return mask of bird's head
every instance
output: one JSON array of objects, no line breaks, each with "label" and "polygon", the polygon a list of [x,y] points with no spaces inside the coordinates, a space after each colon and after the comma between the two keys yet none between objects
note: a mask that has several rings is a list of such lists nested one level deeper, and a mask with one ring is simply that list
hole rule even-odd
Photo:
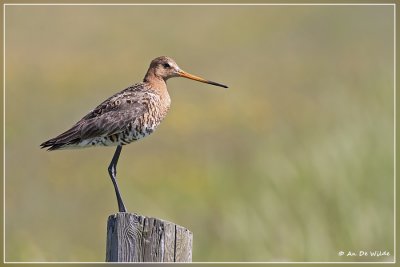
[{"label": "bird's head", "polygon": [[153,75],[158,78],[162,78],[165,81],[173,77],[182,77],[209,84],[226,88],[229,88],[225,85],[221,84],[204,79],[188,73],[180,69],[176,62],[171,58],[164,56],[160,56],[162,57],[155,58],[151,63],[148,71],[146,76]]},{"label": "bird's head", "polygon": [[152,60],[152,61],[150,65],[149,70],[153,70],[154,74],[158,77],[160,77],[166,80],[173,77],[178,77],[179,75],[180,69],[176,62],[172,59],[168,57],[164,56],[159,57]]}]

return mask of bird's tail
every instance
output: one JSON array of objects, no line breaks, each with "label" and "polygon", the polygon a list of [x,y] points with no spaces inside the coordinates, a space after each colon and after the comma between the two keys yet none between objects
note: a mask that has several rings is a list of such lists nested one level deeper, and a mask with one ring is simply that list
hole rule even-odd
[{"label": "bird's tail", "polygon": [[56,137],[44,142],[40,145],[42,149],[43,148],[47,148],[49,151],[56,150],[66,148],[66,147],[75,145],[76,144],[81,140],[80,135],[80,133],[77,127],[72,127],[72,128],[61,134]]}]

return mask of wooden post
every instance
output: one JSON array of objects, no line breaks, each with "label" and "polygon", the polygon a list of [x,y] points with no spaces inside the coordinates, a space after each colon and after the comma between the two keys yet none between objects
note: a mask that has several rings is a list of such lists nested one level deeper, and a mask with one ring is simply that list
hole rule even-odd
[{"label": "wooden post", "polygon": [[106,262],[192,262],[192,243],[193,235],[188,229],[170,222],[154,218],[150,218],[132,213],[119,213],[108,216],[107,229]]}]

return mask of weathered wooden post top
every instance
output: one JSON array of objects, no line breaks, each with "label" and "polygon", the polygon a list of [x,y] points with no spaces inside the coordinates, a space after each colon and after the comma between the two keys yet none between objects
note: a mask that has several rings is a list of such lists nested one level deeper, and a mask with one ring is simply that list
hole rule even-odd
[{"label": "weathered wooden post top", "polygon": [[132,213],[121,212],[109,216],[107,224],[107,234],[106,257],[106,262],[192,262],[192,245],[193,235],[188,229],[170,222],[155,218],[151,218]]}]

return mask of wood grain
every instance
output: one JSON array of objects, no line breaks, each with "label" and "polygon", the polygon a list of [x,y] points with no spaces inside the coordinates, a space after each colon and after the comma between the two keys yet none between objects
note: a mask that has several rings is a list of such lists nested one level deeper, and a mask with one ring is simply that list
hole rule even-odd
[{"label": "wood grain", "polygon": [[192,245],[193,235],[188,229],[170,222],[155,218],[151,218],[132,213],[119,213],[109,216],[107,224],[107,234],[106,257],[106,262],[192,262]]}]

